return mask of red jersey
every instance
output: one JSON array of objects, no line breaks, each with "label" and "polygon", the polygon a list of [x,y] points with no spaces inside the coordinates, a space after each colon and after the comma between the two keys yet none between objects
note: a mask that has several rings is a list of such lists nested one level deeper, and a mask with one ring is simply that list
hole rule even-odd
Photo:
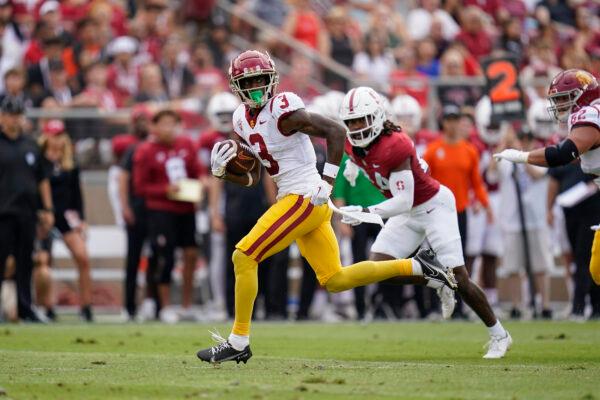
[{"label": "red jersey", "polygon": [[207,131],[200,134],[197,145],[197,155],[200,165],[201,171],[201,175],[205,175],[206,171],[210,169],[210,161],[211,153],[213,148],[216,143],[228,139],[228,135],[214,130],[210,130],[212,131]]},{"label": "red jersey", "polygon": [[134,166],[133,184],[136,195],[143,197],[149,210],[164,211],[183,214],[194,212],[194,205],[190,203],[171,200],[167,198],[168,185],[177,183],[181,178],[198,178],[198,164],[193,143],[188,137],[178,136],[172,145],[168,145],[149,140],[139,145],[135,152],[133,160]]},{"label": "red jersey", "polygon": [[410,165],[415,184],[413,206],[417,206],[431,199],[439,191],[440,183],[426,173],[421,167],[412,140],[403,132],[394,132],[389,135],[383,134],[364,150],[364,156],[361,156],[361,150],[353,147],[347,139],[344,147],[346,152],[354,163],[365,171],[370,180],[387,198],[391,198],[392,194],[389,189],[389,180],[391,173],[407,160],[410,160]]}]

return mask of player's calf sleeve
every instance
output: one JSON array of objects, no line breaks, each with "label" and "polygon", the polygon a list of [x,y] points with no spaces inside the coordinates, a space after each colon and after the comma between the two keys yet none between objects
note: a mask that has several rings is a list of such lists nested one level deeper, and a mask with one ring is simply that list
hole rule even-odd
[{"label": "player's calf sleeve", "polygon": [[325,285],[326,289],[331,292],[339,292],[356,287],[378,282],[391,278],[399,276],[413,276],[412,259],[398,259],[400,260],[378,261],[364,261],[343,268],[329,279]]},{"label": "player's calf sleeve", "polygon": [[600,230],[597,230],[595,233],[594,239],[592,247],[591,257],[590,264],[590,273],[592,278],[596,285],[600,285]]},{"label": "player's calf sleeve", "polygon": [[258,276],[257,271],[258,267],[258,263],[240,251],[236,249],[231,257],[234,265],[235,283],[235,319],[232,331],[233,334],[238,335],[249,336],[250,326],[254,302],[258,291]]}]

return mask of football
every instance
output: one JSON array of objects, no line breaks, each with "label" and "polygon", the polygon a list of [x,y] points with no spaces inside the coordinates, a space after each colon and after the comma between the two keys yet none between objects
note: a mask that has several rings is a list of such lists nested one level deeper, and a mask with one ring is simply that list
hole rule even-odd
[{"label": "football", "polygon": [[244,175],[254,169],[259,161],[252,152],[250,148],[247,144],[237,140],[233,140],[237,143],[237,151],[236,155],[227,165],[226,169],[228,173],[239,175]]}]

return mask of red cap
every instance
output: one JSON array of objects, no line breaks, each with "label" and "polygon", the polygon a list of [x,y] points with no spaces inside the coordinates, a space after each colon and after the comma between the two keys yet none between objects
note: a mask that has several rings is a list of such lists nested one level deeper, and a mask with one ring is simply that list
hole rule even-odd
[{"label": "red cap", "polygon": [[65,132],[65,126],[62,120],[56,119],[51,119],[53,120],[46,121],[43,125],[42,129],[42,133],[47,136],[56,136],[64,132]]},{"label": "red cap", "polygon": [[121,157],[130,146],[138,142],[138,138],[133,135],[127,134],[122,134],[120,135],[116,135],[112,140],[112,148],[113,152],[117,158],[121,158]]},{"label": "red cap", "polygon": [[138,104],[136,104],[132,109],[131,116],[132,120],[135,120],[141,117],[145,117],[149,119],[152,117],[152,114],[149,108],[149,107],[142,103]]}]

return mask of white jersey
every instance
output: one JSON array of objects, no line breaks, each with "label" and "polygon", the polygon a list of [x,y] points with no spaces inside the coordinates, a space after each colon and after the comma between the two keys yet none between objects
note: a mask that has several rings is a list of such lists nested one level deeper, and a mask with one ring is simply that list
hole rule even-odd
[{"label": "white jersey", "polygon": [[[570,115],[568,124],[569,132],[575,127],[579,125],[590,125],[600,130],[600,99],[594,101],[591,105],[582,108],[578,111]],[[592,174],[600,176],[600,146],[589,150],[580,156],[582,170],[586,173]],[[600,188],[600,178],[594,180]]]},{"label": "white jersey", "polygon": [[316,167],[316,157],[313,145],[308,135],[298,132],[286,135],[280,131],[279,126],[281,119],[294,111],[305,108],[303,101],[296,94],[289,92],[284,92],[278,94],[271,99],[253,119],[248,115],[245,104],[240,105],[233,114],[233,123],[234,131],[250,146],[278,187],[278,199],[290,194],[307,196],[321,179]]}]

